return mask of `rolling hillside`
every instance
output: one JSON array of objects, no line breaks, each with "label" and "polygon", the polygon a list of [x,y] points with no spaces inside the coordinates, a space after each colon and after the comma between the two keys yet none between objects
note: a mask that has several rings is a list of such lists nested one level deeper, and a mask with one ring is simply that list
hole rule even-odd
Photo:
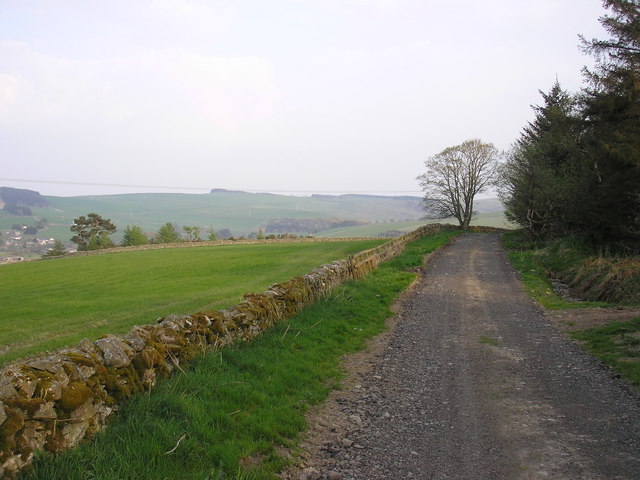
[{"label": "rolling hillside", "polygon": [[[62,197],[46,196],[49,207],[32,207],[33,217],[17,217],[0,210],[0,230],[7,230],[15,223],[34,224],[37,218],[48,218],[48,229],[40,235],[68,241],[71,235],[68,227],[76,217],[93,211],[111,220],[119,227],[114,239],[118,242],[126,225],[140,225],[145,232],[155,233],[161,225],[170,222],[183,226],[201,226],[205,232],[210,226],[216,230],[229,229],[234,236],[246,236],[275,219],[330,219],[360,221],[373,224],[382,224],[390,222],[417,222],[424,214],[419,197],[405,196],[341,195],[337,196],[315,195],[305,197],[228,191],[217,189],[208,194],[194,194],[148,193],[96,196]],[[478,212],[502,212],[502,207],[496,199],[478,200]],[[382,231],[394,229],[394,224],[382,227]]]}]

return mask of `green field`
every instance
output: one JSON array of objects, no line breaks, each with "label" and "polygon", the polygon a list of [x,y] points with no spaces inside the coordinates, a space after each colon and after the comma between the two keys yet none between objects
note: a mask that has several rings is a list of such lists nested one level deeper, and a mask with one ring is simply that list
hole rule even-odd
[{"label": "green field", "polygon": [[0,364],[29,354],[73,344],[85,337],[92,339],[106,333],[125,333],[132,325],[153,323],[159,317],[171,314],[188,314],[199,310],[225,308],[238,303],[246,292],[260,292],[273,283],[285,281],[296,275],[303,274],[322,264],[380,244],[380,240],[365,241],[238,245],[151,250],[65,258],[0,266]]}]

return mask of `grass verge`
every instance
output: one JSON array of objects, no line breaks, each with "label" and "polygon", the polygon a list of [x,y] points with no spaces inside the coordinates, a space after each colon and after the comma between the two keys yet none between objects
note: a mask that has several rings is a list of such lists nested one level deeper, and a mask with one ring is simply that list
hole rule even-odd
[{"label": "grass verge", "polygon": [[544,245],[527,240],[522,231],[512,231],[503,234],[503,243],[512,264],[519,273],[525,288],[529,295],[545,308],[555,310],[600,307],[608,307],[614,305],[606,302],[574,301],[569,301],[555,292],[550,276],[548,266],[543,260],[540,253]]},{"label": "grass verge", "polygon": [[[586,255],[581,254],[582,247],[568,239],[547,246],[528,241],[520,231],[504,233],[503,242],[513,265],[519,272],[526,290],[545,308],[555,310],[595,307],[614,307],[618,304],[603,302],[582,302],[568,301],[554,292],[553,286],[548,273],[550,269],[557,271],[569,271],[585,261]],[[636,387],[640,387],[640,317],[627,322],[618,322],[570,333],[571,337],[579,341],[587,351],[602,361]],[[599,284],[598,279],[594,279],[592,284]],[[629,275],[624,275],[625,281]],[[544,246],[546,251],[542,254]]]},{"label": "grass verge", "polygon": [[612,323],[605,326],[574,332],[571,336],[583,343],[588,351],[608,365],[637,387],[640,387],[640,317],[630,321]]},{"label": "grass verge", "polygon": [[43,454],[36,458],[33,472],[25,477],[32,480],[129,479],[208,479],[235,478],[260,480],[274,479],[287,461],[278,453],[279,447],[294,448],[299,434],[305,427],[304,415],[309,406],[321,402],[331,389],[337,388],[341,376],[340,359],[343,354],[363,349],[367,339],[383,331],[393,300],[416,276],[405,269],[420,265],[423,256],[444,244],[460,232],[445,232],[410,243],[400,256],[381,265],[378,269],[357,282],[349,282],[333,291],[328,297],[306,308],[297,317],[274,326],[250,344],[242,343],[197,358],[186,372],[161,382],[149,395],[138,396],[125,404],[112,424],[92,440],[81,444],[77,449],[57,455]]}]

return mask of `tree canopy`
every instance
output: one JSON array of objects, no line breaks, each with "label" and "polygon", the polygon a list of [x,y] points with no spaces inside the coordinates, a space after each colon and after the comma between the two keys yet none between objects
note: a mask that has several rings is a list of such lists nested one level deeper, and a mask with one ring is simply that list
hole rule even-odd
[{"label": "tree canopy", "polygon": [[154,237],[153,242],[158,244],[173,243],[177,243],[181,241],[180,236],[177,230],[172,223],[168,222],[162,226],[161,226]]},{"label": "tree canopy", "polygon": [[63,242],[57,239],[56,239],[52,248],[47,251],[43,256],[44,257],[51,257],[64,255],[66,253],[66,249],[64,246]]},{"label": "tree canopy", "polygon": [[515,143],[503,170],[501,194],[509,218],[527,229],[536,237],[552,237],[570,234],[582,236],[595,245],[637,251],[640,247],[640,0],[603,0],[608,14],[599,19],[611,38],[586,40],[582,37],[582,49],[596,57],[596,67],[592,70],[584,69],[585,87],[578,95],[572,95],[562,90],[557,81],[548,94],[543,93],[544,105],[534,107],[536,119],[525,127],[519,140]]},{"label": "tree canopy", "polygon": [[603,40],[595,39],[587,41],[583,38],[583,49],[597,57],[596,70],[585,70],[588,86],[583,90],[582,105],[584,120],[585,152],[592,166],[595,180],[593,194],[595,201],[592,213],[593,227],[591,234],[595,241],[602,243],[637,244],[640,240],[640,2],[636,0],[604,0],[604,4],[611,12],[600,19],[610,38]]},{"label": "tree canopy", "polygon": [[136,225],[131,226],[127,226],[124,232],[123,239],[121,243],[122,246],[135,246],[148,244],[149,242],[141,227]]},{"label": "tree canopy", "polygon": [[468,228],[473,215],[474,200],[476,195],[486,190],[489,185],[494,181],[499,158],[499,152],[491,143],[483,143],[480,139],[472,139],[455,146],[449,147],[425,161],[427,172],[417,177],[425,194],[424,199],[424,207],[428,215],[442,218],[455,217],[463,228]]},{"label": "tree canopy", "polygon": [[114,244],[109,235],[115,232],[118,228],[109,219],[105,219],[96,213],[90,213],[86,216],[77,217],[70,228],[75,234],[71,239],[78,247],[79,251],[93,250],[113,247]]},{"label": "tree canopy", "polygon": [[508,219],[526,228],[536,237],[568,233],[580,224],[583,211],[587,206],[584,191],[587,183],[580,146],[580,122],[577,112],[575,97],[564,91],[557,80],[548,93],[540,92],[544,100],[544,105],[532,107],[536,114],[535,119],[524,128],[522,134],[506,157],[506,161],[501,169],[500,196],[506,208],[506,215]]},{"label": "tree canopy", "polygon": [[201,228],[198,226],[185,226],[184,225],[183,230],[187,236],[187,241],[192,242],[197,242],[202,241],[200,234]]}]

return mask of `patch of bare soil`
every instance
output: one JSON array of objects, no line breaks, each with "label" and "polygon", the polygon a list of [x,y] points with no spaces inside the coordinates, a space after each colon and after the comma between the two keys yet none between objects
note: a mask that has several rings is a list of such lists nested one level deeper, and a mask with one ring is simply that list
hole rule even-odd
[{"label": "patch of bare soil", "polygon": [[619,307],[615,308],[583,308],[567,310],[545,310],[545,317],[559,330],[563,332],[570,332],[582,330],[590,328],[603,326],[615,322],[625,322],[640,317],[640,308],[630,308]]}]

